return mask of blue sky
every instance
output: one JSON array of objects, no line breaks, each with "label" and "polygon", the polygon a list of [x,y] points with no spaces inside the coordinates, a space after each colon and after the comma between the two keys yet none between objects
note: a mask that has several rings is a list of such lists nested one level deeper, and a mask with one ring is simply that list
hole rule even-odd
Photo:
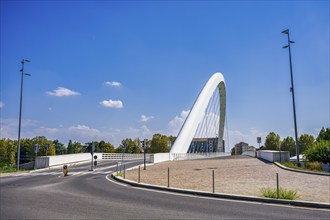
[{"label": "blue sky", "polygon": [[257,147],[256,136],[262,136],[262,141],[271,130],[277,132],[281,137],[294,136],[288,51],[282,48],[288,41],[281,31],[290,28],[291,37],[296,43],[292,45],[292,56],[299,135],[305,133],[316,135],[322,126],[329,127],[329,1],[274,1],[270,2],[254,1],[160,1],[156,2],[148,1],[1,1],[1,138],[17,139],[19,108],[21,58],[30,59],[24,70],[33,76],[24,78],[22,137],[31,137],[43,135],[50,139],[58,139],[66,145],[69,139],[83,143],[94,140],[106,140],[117,146],[123,138],[130,137],[151,138],[154,133],[176,135],[187,113],[192,106],[204,84],[213,73],[220,71],[225,77],[227,89],[227,110],[229,146],[243,140]]}]

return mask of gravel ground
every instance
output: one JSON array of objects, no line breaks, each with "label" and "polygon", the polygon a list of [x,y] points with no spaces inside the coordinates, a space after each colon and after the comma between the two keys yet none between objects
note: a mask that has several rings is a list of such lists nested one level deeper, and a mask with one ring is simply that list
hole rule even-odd
[{"label": "gravel ground", "polygon": [[[170,169],[170,185],[171,187],[204,191],[212,191],[212,170],[215,170],[215,192],[220,193],[244,195],[261,196],[260,189],[264,187],[276,188],[276,172],[279,176],[279,183],[281,187],[292,190],[296,190],[299,196],[298,200],[330,203],[330,177],[317,175],[306,174],[289,171],[284,170],[271,163],[267,163],[255,158],[244,156],[233,156],[220,158],[204,160],[174,161],[165,162],[149,166],[147,166],[147,170],[143,170],[141,165],[141,183],[145,183],[157,185],[167,186],[167,170]],[[138,170],[127,171],[126,178],[134,181],[138,181]]]}]

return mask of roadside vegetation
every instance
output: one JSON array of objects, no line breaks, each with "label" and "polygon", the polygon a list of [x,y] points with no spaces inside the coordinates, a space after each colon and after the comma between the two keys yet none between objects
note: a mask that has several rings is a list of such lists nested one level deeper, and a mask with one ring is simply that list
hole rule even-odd
[{"label": "roadside vegetation", "polygon": [[16,168],[11,166],[8,166],[8,165],[4,163],[0,163],[0,173],[5,173],[16,172]]},{"label": "roadside vegetation", "polygon": [[[25,164],[34,161],[35,157],[34,147],[37,143],[40,147],[40,150],[36,156],[47,156],[81,153],[87,153],[91,152],[93,143],[95,147],[95,153],[132,153],[130,154],[138,153],[142,153],[142,146],[139,138],[134,139],[128,138],[123,139],[120,145],[116,147],[112,144],[104,141],[94,142],[88,142],[84,144],[78,142],[74,142],[70,140],[66,146],[58,140],[50,140],[43,136],[38,136],[31,139],[25,138],[21,138],[20,151],[20,164]],[[18,141],[4,138],[0,140],[0,172],[14,172],[17,158]],[[148,140],[146,153],[150,153],[169,152],[170,148],[169,143],[174,143],[175,137],[158,134],[154,134],[152,140]],[[48,149],[45,147],[48,146]]]},{"label": "roadside vegetation", "polygon": [[286,167],[294,169],[302,170],[306,171],[321,172],[325,172],[322,170],[322,166],[320,162],[305,162],[305,166],[304,167],[300,166],[300,167],[294,162],[277,162],[280,164]]},{"label": "roadside vegetation", "polygon": [[275,188],[262,188],[261,191],[262,196],[267,198],[284,199],[291,200],[295,200],[299,198],[297,192],[298,191],[285,189],[281,187],[279,189],[279,193],[277,193],[277,189]]},{"label": "roadside vegetation", "polygon": [[[302,170],[321,171],[322,167],[321,163],[326,164],[330,164],[330,128],[322,128],[319,133],[318,137],[315,140],[312,135],[306,134],[302,134],[298,139],[298,143],[300,151],[300,154],[304,154],[305,158],[305,167],[300,167],[296,166],[296,164],[288,162],[281,162],[281,164],[290,168],[298,169]],[[263,145],[262,150],[288,151],[291,157],[296,156],[296,145],[295,140],[291,137],[287,137],[281,140],[279,135],[271,131],[266,137],[264,147]]]}]

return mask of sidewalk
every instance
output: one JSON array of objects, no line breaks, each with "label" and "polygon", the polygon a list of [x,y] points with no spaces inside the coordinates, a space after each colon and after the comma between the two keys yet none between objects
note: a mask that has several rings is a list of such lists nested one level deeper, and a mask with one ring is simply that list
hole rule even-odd
[{"label": "sidewalk", "polygon": [[[167,171],[170,167],[170,186],[177,188],[187,189],[212,192],[212,170],[215,170],[215,193],[221,193],[254,196],[261,196],[260,189],[264,187],[276,188],[276,173],[278,173],[280,186],[287,189],[296,190],[299,196],[298,200],[318,202],[330,203],[330,180],[329,176],[322,176],[299,173],[284,170],[270,163],[266,163],[254,158],[243,156],[236,156],[234,157],[228,157],[217,159],[201,160],[179,161],[172,161],[148,166],[146,172],[141,166],[141,183],[144,183],[156,185],[167,186]],[[138,181],[138,170],[132,170],[126,172],[126,179],[134,181]]]}]

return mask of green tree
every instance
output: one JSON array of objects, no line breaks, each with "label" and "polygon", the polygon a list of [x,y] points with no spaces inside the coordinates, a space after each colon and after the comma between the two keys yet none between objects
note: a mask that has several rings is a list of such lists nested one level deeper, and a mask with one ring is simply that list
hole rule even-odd
[{"label": "green tree", "polygon": [[281,142],[281,151],[289,151],[291,157],[295,155],[296,155],[296,147],[295,142],[293,138],[288,136],[289,137],[284,138]]},{"label": "green tree", "polygon": [[176,139],[177,138],[173,136],[169,136],[168,138],[170,143],[170,149],[172,147]]},{"label": "green tree", "polygon": [[34,148],[35,144],[38,144],[40,149],[37,155],[38,156],[45,156],[47,151],[46,146],[47,145],[49,146],[48,149],[47,155],[50,156],[54,155],[56,154],[55,149],[55,147],[52,141],[47,139],[46,137],[42,136],[38,136],[32,139],[31,140],[32,146],[34,152]]},{"label": "green tree", "polygon": [[320,162],[325,164],[329,164],[330,162],[330,141],[326,140],[321,140],[318,142],[314,142],[312,146],[306,151],[305,156],[307,160],[312,162],[315,161]]},{"label": "green tree", "polygon": [[123,139],[120,146],[119,147],[124,150],[125,150],[125,153],[135,153],[137,151],[136,147],[136,143],[130,138],[125,138],[127,139]]},{"label": "green tree", "polygon": [[137,154],[142,153],[142,147],[141,140],[139,138],[135,138],[134,140],[135,148],[134,153],[139,153]]},{"label": "green tree", "polygon": [[159,134],[154,134],[152,139],[151,142],[151,151],[152,153],[169,152],[169,145],[168,147],[169,138],[167,136]]},{"label": "green tree", "polygon": [[322,129],[321,129],[319,134],[316,140],[319,141],[323,140],[327,140],[330,141],[330,128],[323,129],[325,128],[323,126]]},{"label": "green tree", "polygon": [[72,154],[74,151],[72,143],[72,140],[69,140],[67,148],[67,152],[68,154]]},{"label": "green tree", "polygon": [[25,138],[21,138],[20,143],[20,164],[28,163],[29,162],[34,161],[35,154],[34,151],[34,145],[32,141],[32,140]]},{"label": "green tree", "polygon": [[76,142],[72,143],[72,142],[70,139],[68,144],[67,151],[68,154],[81,153],[82,151],[82,146],[80,142]]},{"label": "green tree", "polygon": [[63,143],[62,143],[58,140],[54,140],[53,143],[55,147],[55,151],[56,155],[61,155],[65,154],[67,149],[66,148]]},{"label": "green tree", "polygon": [[0,140],[0,163],[6,164],[11,166],[16,164],[17,143],[18,142],[13,141],[9,139],[4,139],[4,138]]},{"label": "green tree", "polygon": [[102,140],[102,142],[101,140],[98,144],[98,149],[101,151],[99,152],[109,153],[113,153],[115,151],[114,147],[111,143],[107,143]]},{"label": "green tree", "polygon": [[300,136],[298,140],[299,152],[302,154],[311,147],[314,142],[314,137],[312,135],[304,134]]},{"label": "green tree", "polygon": [[280,137],[279,135],[274,133],[275,132],[270,132],[266,137],[264,145],[265,145],[266,150],[279,150],[280,146]]}]

